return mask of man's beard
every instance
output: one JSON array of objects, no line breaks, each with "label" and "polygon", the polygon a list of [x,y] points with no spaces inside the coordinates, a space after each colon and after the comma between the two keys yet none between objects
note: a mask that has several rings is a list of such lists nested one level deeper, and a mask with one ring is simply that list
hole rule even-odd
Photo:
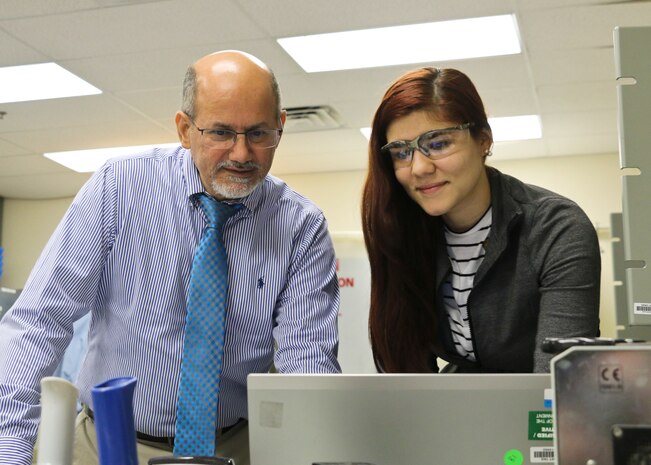
[{"label": "man's beard", "polygon": [[264,178],[261,174],[262,168],[260,164],[250,161],[243,163],[235,161],[225,161],[218,164],[215,169],[215,174],[222,168],[230,168],[250,170],[254,168],[255,172],[248,174],[254,174],[253,178],[244,179],[238,176],[227,176],[228,184],[221,183],[216,180],[214,175],[211,182],[211,186],[214,192],[225,199],[236,199],[245,197],[251,194]]}]

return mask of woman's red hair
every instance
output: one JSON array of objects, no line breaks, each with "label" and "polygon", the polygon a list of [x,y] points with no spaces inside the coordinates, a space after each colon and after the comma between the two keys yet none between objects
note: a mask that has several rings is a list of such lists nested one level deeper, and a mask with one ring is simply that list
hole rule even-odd
[{"label": "woman's red hair", "polygon": [[427,67],[408,72],[391,85],[385,94],[374,116],[369,147],[369,169],[363,192],[362,205],[362,226],[371,269],[371,303],[369,319],[369,329],[374,358],[378,370],[389,372],[431,372],[432,351],[439,343],[437,320],[435,277],[436,242],[442,240],[440,218],[429,216],[406,193],[396,179],[391,159],[381,154],[380,148],[387,143],[386,135],[388,127],[394,120],[420,110],[428,111],[437,120],[459,124],[474,123],[470,130],[473,139],[491,134],[483,104],[473,84],[465,74],[453,69],[439,69]]}]

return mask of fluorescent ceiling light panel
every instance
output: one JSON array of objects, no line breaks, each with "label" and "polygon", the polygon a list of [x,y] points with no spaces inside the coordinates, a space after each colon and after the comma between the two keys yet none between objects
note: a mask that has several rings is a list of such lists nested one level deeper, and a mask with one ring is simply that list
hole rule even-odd
[{"label": "fluorescent ceiling light panel", "polygon": [[435,62],[492,56],[516,54],[521,52],[517,23],[514,15],[500,15],[498,16],[484,17],[429,23],[304,36],[277,39],[278,42],[293,59],[307,72],[315,72],[375,67],[414,63]]},{"label": "fluorescent ceiling light panel", "polygon": [[501,117],[489,118],[489,123],[493,133],[493,138],[495,142],[500,142],[537,139],[542,138],[542,131],[540,117],[537,115],[524,115],[522,116]]},{"label": "fluorescent ceiling light panel", "polygon": [[76,96],[99,94],[103,92],[55,63],[35,64],[0,68],[0,103],[18,102],[51,99]]},{"label": "fluorescent ceiling light panel", "polygon": [[150,150],[155,147],[164,148],[179,146],[178,142],[177,143],[163,144],[105,148],[72,151],[45,153],[42,155],[68,168],[81,173],[88,172],[95,172],[107,159],[112,158],[140,153]]},{"label": "fluorescent ceiling light panel", "polygon": [[[523,140],[536,139],[542,138],[542,131],[540,117],[537,115],[524,115],[522,116],[501,117],[489,118],[488,121],[493,133],[494,142],[503,142]],[[361,133],[368,139],[370,139],[371,131],[370,127],[360,129]]]}]

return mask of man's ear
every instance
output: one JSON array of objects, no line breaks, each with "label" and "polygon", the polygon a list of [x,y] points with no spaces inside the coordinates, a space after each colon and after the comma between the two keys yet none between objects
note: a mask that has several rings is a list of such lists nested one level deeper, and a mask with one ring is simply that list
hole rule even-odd
[{"label": "man's ear", "polygon": [[189,135],[190,125],[189,117],[183,111],[178,111],[175,116],[175,121],[177,129],[177,133],[181,144],[186,150],[191,148]]}]

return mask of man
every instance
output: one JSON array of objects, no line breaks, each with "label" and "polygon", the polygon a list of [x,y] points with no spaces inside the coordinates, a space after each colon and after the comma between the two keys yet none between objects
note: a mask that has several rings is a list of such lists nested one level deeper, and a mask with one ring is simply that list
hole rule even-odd
[{"label": "man", "polygon": [[206,193],[218,201],[243,205],[222,227],[228,262],[228,291],[223,362],[219,387],[217,455],[235,457],[237,465],[248,464],[247,430],[239,419],[246,418],[246,375],[269,370],[273,363],[279,372],[336,372],[338,290],[333,249],[322,212],[268,173],[285,119],[275,76],[259,59],[241,52],[227,51],[204,56],[188,69],[184,83],[182,110],[175,115],[181,147],[171,150],[157,150],[107,162],[80,191],[38,261],[20,297],[0,326],[0,463],[29,464],[39,419],[39,380],[53,372],[72,335],[74,321],[91,311],[88,353],[79,376],[80,401],[86,406],[76,423],[75,463],[96,464],[91,388],[102,381],[121,376],[134,376],[138,381],[133,402],[140,463],[146,464],[149,457],[170,455],[174,435],[190,276],[194,254],[207,222],[197,196]]}]

